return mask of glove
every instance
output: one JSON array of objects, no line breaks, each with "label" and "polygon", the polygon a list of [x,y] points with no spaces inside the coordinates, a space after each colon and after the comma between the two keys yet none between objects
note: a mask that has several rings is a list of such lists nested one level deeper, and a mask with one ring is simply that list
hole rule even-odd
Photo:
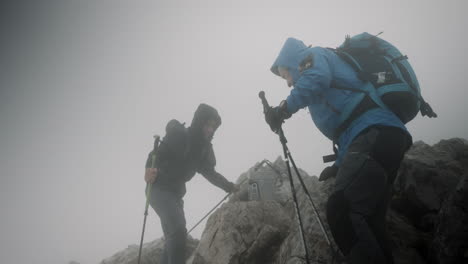
[{"label": "glove", "polygon": [[230,194],[238,192],[240,190],[240,186],[239,185],[232,182],[228,182],[227,186],[225,186],[227,187],[222,189],[228,193],[232,193]]},{"label": "glove", "polygon": [[333,165],[325,168],[321,173],[319,179],[319,181],[324,181],[330,178],[335,177],[338,171],[338,167],[334,165]]},{"label": "glove", "polygon": [[292,115],[287,110],[287,103],[286,101],[282,101],[279,106],[275,107],[271,107],[266,111],[265,115],[265,119],[268,124],[273,132],[277,132],[280,128],[285,119],[289,119]]},{"label": "glove", "polygon": [[231,189],[230,193],[235,193],[239,191],[240,189],[240,185],[236,184],[233,184]]},{"label": "glove", "polygon": [[154,183],[158,175],[158,169],[156,168],[146,168],[145,173],[145,174],[144,178],[147,183],[150,184]]}]

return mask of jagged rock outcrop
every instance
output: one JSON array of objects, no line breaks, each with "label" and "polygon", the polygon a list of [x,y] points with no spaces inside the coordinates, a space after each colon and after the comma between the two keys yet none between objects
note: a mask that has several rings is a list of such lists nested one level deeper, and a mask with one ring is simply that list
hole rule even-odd
[{"label": "jagged rock outcrop", "polygon": [[193,264],[216,263],[270,263],[273,259],[272,252],[276,252],[280,245],[278,242],[282,241],[288,234],[291,220],[280,204],[272,201],[251,201],[253,202],[230,203],[224,204],[208,221],[204,232],[201,239],[204,243],[199,245],[194,256]]},{"label": "jagged rock outcrop", "polygon": [[[389,231],[393,245],[396,263],[467,263],[468,228],[463,224],[468,216],[468,184],[466,179],[468,164],[468,145],[466,140],[460,139],[441,140],[441,142],[432,146],[417,141],[406,155],[395,183],[395,193],[387,219]],[[241,260],[238,256],[244,254],[245,246],[244,242],[238,244],[236,240],[217,240],[205,235],[221,230],[226,233],[217,236],[222,237],[239,228],[235,216],[226,222],[211,222],[207,225],[199,245],[194,254],[195,258],[201,256],[195,264],[228,263],[232,264],[243,263],[273,263],[282,264],[303,263],[304,251],[299,231],[294,207],[292,201],[284,162],[279,159],[273,163],[276,171],[267,166],[256,166],[240,176],[239,183],[245,178],[257,178],[270,174],[270,178],[276,178],[275,183],[282,182],[277,175],[281,175],[283,184],[279,184],[277,202],[281,207],[277,214],[286,214],[289,227],[286,234],[280,233],[272,237],[269,244],[263,241],[259,247],[254,243],[248,244],[250,252],[263,252],[271,246],[263,262],[246,256]],[[310,203],[295,176],[294,180],[305,227],[311,263],[331,263],[330,251]],[[328,231],[324,212],[326,201],[333,188],[333,179],[319,183],[316,177],[311,177],[301,171],[308,190]],[[222,207],[211,217],[216,220],[222,215],[230,215],[225,211],[237,212],[248,206],[262,213],[265,205],[271,207],[271,202],[257,202],[245,201],[249,181],[244,181],[243,191],[231,198],[230,203]],[[264,224],[260,215],[250,219],[254,230],[260,230]],[[225,256],[221,263],[215,256]],[[239,237],[248,237],[249,234],[239,233]],[[275,219],[281,216],[275,215]],[[209,242],[210,248],[206,247]]]},{"label": "jagged rock outcrop", "polygon": [[468,171],[468,141],[455,138],[448,140],[443,140],[433,146],[428,145],[420,141],[416,142],[406,155],[399,172],[399,175],[395,183],[395,194],[392,201],[392,208],[408,221],[418,232],[419,240],[414,243],[412,248],[418,251],[419,255],[427,261],[422,263],[468,263],[468,229],[465,224],[468,218],[468,187],[466,183],[466,175]]},{"label": "jagged rock outcrop", "polygon": [[[231,198],[230,202],[218,209],[209,219],[199,245],[194,254],[194,264],[212,264],[219,263],[242,264],[279,263],[291,264],[304,262],[304,250],[286,169],[285,163],[279,158],[269,166],[255,166],[240,177],[238,182],[244,182],[240,193]],[[293,177],[295,189],[298,195],[298,200],[308,244],[310,258],[317,263],[323,263],[331,260],[330,251],[308,199],[295,173]],[[325,219],[324,210],[326,201],[332,186],[331,182],[323,184],[318,182],[317,177],[308,176],[303,170],[299,171],[316,207],[318,207],[321,218]],[[267,201],[246,201],[249,185],[262,179],[262,175],[266,177],[274,177],[276,190],[273,199],[270,194]],[[230,215],[227,221],[218,221],[226,215]],[[236,232],[237,239],[233,238],[232,232]],[[254,180],[245,181],[246,177]],[[217,237],[211,236],[215,232]],[[244,226],[250,227],[245,230]]]},{"label": "jagged rock outcrop", "polygon": [[[468,263],[468,194],[468,141],[461,139],[448,139],[431,146],[421,142],[416,142],[406,155],[395,183],[394,195],[388,212],[387,223],[396,264],[443,264]],[[237,182],[242,183],[241,191],[234,195],[210,216],[198,245],[192,242],[195,249],[188,263],[193,264],[291,264],[304,263],[304,250],[284,160],[279,159],[272,163],[262,161],[241,175]],[[294,185],[297,192],[311,263],[331,263],[332,259],[328,245],[309,201],[295,175],[293,175]],[[325,212],[326,200],[333,190],[334,178],[320,183],[316,176],[308,176],[305,172],[300,170],[301,175],[328,233]],[[136,245],[132,252],[121,253],[103,261],[102,264],[135,263],[138,250]],[[159,263],[154,256],[145,258],[146,263]],[[156,245],[161,246],[161,241],[155,241]],[[132,255],[135,262],[131,262],[129,255]],[[158,250],[156,246],[153,250],[157,255]]]},{"label": "jagged rock outcrop", "polygon": [[455,189],[461,177],[468,167],[468,153],[466,141],[459,139],[454,139],[450,140],[444,140],[433,146],[429,146],[420,141],[415,143],[406,155],[399,172],[400,177],[398,177],[395,183],[395,193],[392,205],[396,210],[410,218],[415,225],[424,229],[430,228],[430,221],[434,219],[441,207],[443,202]]},{"label": "jagged rock outcrop", "polygon": [[468,255],[468,202],[468,173],[465,172],[455,191],[443,204],[441,209],[438,214],[434,237],[432,244],[433,256],[437,259],[439,264],[458,263],[467,263]]},{"label": "jagged rock outcrop", "polygon": [[[137,264],[138,262],[139,245],[133,244],[128,246],[128,248],[121,251],[117,253],[112,256],[101,261],[100,264]],[[151,242],[145,243],[143,244],[141,260],[141,264],[153,264],[158,263],[163,250],[164,239],[158,239]],[[199,241],[189,236],[187,240],[187,253],[189,257],[197,246]]]}]

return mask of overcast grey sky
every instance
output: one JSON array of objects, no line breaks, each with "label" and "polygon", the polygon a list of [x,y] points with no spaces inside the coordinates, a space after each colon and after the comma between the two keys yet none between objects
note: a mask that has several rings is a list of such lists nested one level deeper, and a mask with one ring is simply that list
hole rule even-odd
[{"label": "overcast grey sky", "polygon": [[[465,109],[467,64],[467,1],[312,1],[263,1],[243,0],[183,1],[30,1],[36,3],[17,7],[2,8],[2,25],[0,97],[0,235],[0,262],[57,264],[75,260],[83,264],[96,263],[131,244],[139,244],[144,205],[143,165],[153,142],[153,134],[163,134],[165,124],[173,118],[190,123],[195,108],[202,102],[210,104],[218,109],[224,121],[213,141],[218,162],[217,169],[231,181],[263,158],[273,160],[281,154],[281,146],[264,122],[258,92],[263,89],[272,104],[277,104],[290,93],[284,81],[270,73],[269,69],[287,37],[296,37],[308,44],[330,47],[338,46],[347,34],[384,32],[382,37],[394,43],[410,60],[418,76],[425,98],[440,116],[433,121],[419,116],[408,126],[415,139],[433,144],[442,139],[468,136],[468,114]],[[291,151],[298,165],[312,175],[317,175],[324,167],[320,157],[331,152],[331,144],[314,126],[306,110],[300,110],[284,127]],[[189,228],[225,195],[198,175],[189,185],[184,207]],[[158,217],[152,210],[148,218],[146,242],[162,236]],[[204,227],[194,230],[194,237],[199,237]]]}]

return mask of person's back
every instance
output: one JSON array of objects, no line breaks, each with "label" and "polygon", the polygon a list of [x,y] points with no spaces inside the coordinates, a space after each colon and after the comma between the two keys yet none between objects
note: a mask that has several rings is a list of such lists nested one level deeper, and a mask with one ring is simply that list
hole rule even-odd
[{"label": "person's back", "polygon": [[[352,140],[362,131],[371,125],[383,125],[394,126],[406,130],[405,126],[397,116],[389,110],[380,108],[362,93],[356,93],[366,83],[359,79],[353,68],[330,49],[319,47],[307,47],[300,40],[289,38],[286,42],[271,69],[273,73],[280,75],[280,69],[286,69],[292,78],[294,86],[286,100],[286,110],[289,114],[293,114],[302,108],[308,107],[312,119],[317,127],[326,137],[340,145],[337,165],[341,162],[341,158]],[[346,112],[350,107],[355,110],[347,116],[343,116],[342,112]]]}]

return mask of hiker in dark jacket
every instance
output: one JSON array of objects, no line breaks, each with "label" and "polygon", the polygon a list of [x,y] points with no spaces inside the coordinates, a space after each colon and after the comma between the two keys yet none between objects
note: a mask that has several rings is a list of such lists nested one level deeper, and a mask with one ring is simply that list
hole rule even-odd
[{"label": "hiker in dark jacket", "polygon": [[166,134],[162,141],[156,154],[155,168],[150,168],[151,152],[148,158],[146,165],[145,181],[151,186],[151,197],[149,197],[150,204],[159,216],[165,239],[165,246],[161,261],[162,264],[180,264],[185,263],[186,255],[186,242],[187,234],[185,217],[183,209],[183,197],[186,192],[185,183],[191,179],[197,172],[204,176],[211,183],[227,192],[234,192],[239,188],[215,170],[216,160],[211,141],[217,128],[221,123],[221,119],[216,109],[206,104],[200,104],[195,113],[190,127],[186,128],[176,120],[170,120],[166,127]]},{"label": "hiker in dark jacket", "polygon": [[[326,168],[320,176],[320,180],[336,176],[334,193],[329,197],[327,205],[327,219],[335,241],[350,264],[382,263],[394,263],[386,230],[385,217],[391,195],[392,185],[404,154],[413,142],[404,124],[392,111],[379,107],[367,98],[353,113],[353,119],[346,123],[347,127],[337,127],[340,112],[346,109],[355,94],[351,89],[358,89],[364,85],[351,66],[329,49],[318,47],[308,47],[300,40],[289,38],[284,45],[271,69],[273,73],[285,79],[289,87],[293,87],[289,95],[278,107],[270,108],[265,117],[273,131],[277,131],[285,120],[302,108],[307,107],[316,126],[323,134],[338,145],[337,159],[334,165]],[[336,89],[336,87],[347,87],[351,90]]]}]

